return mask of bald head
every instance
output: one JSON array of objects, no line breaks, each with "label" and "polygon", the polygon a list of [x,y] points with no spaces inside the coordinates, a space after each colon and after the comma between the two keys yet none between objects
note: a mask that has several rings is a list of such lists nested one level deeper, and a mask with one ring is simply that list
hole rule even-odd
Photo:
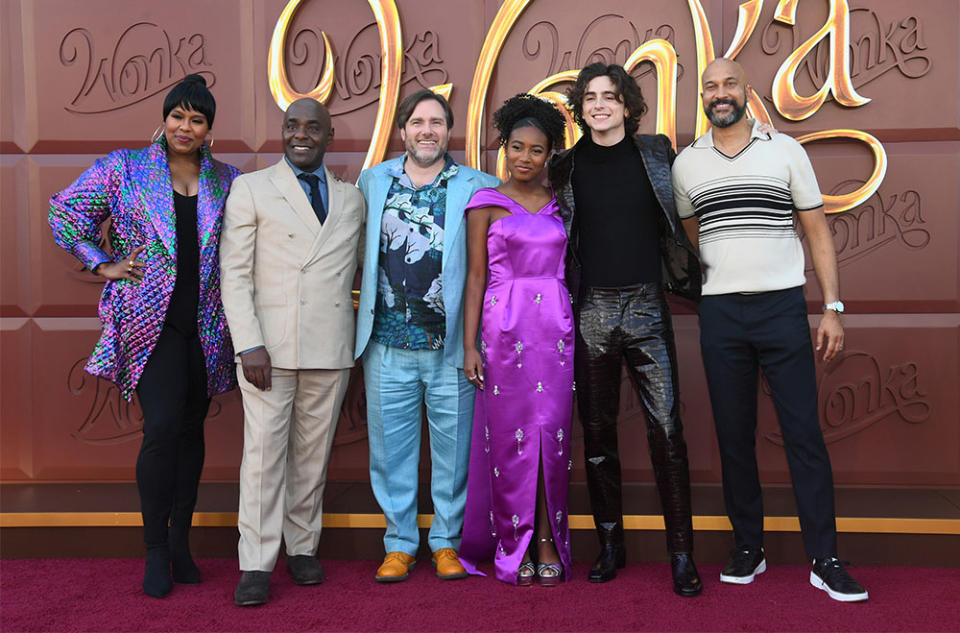
[{"label": "bald head", "polygon": [[702,85],[705,87],[708,81],[716,81],[728,78],[735,78],[745,86],[747,84],[745,72],[741,64],[733,60],[725,58],[717,58],[708,64],[704,70],[702,77]]},{"label": "bald head", "polygon": [[322,165],[326,149],[333,140],[334,132],[329,112],[323,104],[311,98],[301,98],[290,104],[285,112],[282,130],[282,135],[285,155],[292,164],[305,171],[314,171]]},{"label": "bald head", "polygon": [[718,58],[707,65],[702,76],[702,100],[704,111],[714,127],[724,128],[729,127],[741,121],[746,113],[748,86],[744,69],[738,62],[724,58]]}]

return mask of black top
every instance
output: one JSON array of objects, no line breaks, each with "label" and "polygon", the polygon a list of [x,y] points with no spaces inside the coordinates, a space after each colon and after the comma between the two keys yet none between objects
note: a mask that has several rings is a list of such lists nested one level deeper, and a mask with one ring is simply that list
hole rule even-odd
[{"label": "black top", "polygon": [[585,135],[575,151],[572,179],[576,212],[575,219],[579,232],[578,253],[582,268],[582,285],[588,287],[621,287],[661,281],[659,242],[659,206],[638,149],[629,136],[613,146],[599,146]]},{"label": "black top", "polygon": [[176,219],[176,234],[177,246],[176,279],[166,317],[166,324],[186,336],[194,336],[197,332],[199,297],[199,243],[197,223],[197,196],[185,196],[174,191],[174,208]]}]

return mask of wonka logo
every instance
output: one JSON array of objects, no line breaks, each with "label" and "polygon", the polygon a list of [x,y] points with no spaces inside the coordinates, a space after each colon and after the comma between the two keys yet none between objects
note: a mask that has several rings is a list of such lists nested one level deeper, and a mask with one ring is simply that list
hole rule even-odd
[{"label": "wonka logo", "polygon": [[149,22],[139,22],[127,28],[120,36],[108,55],[100,56],[94,53],[96,48],[91,33],[83,28],[76,28],[68,32],[60,42],[59,59],[63,66],[84,67],[83,80],[75,96],[64,109],[77,114],[96,114],[122,109],[167,90],[191,72],[205,75],[209,88],[214,85],[216,78],[205,58],[205,37],[198,33],[176,39],[156,24]]}]

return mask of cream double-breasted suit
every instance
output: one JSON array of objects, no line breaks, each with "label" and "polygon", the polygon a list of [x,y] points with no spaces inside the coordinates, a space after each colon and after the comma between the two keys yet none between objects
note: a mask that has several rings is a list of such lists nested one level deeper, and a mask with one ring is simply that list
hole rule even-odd
[{"label": "cream double-breasted suit", "polygon": [[[353,360],[355,319],[351,294],[365,214],[363,198],[355,186],[342,182],[325,169],[328,194],[327,216],[322,226],[292,168],[283,158],[274,166],[236,178],[226,203],[220,249],[222,298],[237,357],[237,368],[244,406],[244,451],[240,475],[239,560],[242,571],[269,571],[274,568],[283,536],[288,555],[313,555],[317,550],[321,528],[322,500],[328,459]],[[244,379],[240,364],[240,353],[262,346],[269,352],[272,368],[272,389],[263,392]]]}]

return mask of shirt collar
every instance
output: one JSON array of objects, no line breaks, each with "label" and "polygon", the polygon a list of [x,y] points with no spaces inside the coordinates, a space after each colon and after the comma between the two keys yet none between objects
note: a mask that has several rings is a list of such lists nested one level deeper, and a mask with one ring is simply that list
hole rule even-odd
[{"label": "shirt collar", "polygon": [[[435,186],[442,180],[448,180],[458,173],[459,166],[448,153],[444,155],[445,161],[444,167],[430,186]],[[399,179],[402,183],[415,189],[410,182],[403,168],[408,157],[404,156],[403,160],[399,161],[388,169],[388,174],[393,177]]]},{"label": "shirt collar", "polygon": [[311,172],[307,172],[297,167],[284,155],[284,159],[291,168],[296,176],[298,177],[302,174],[307,173],[311,173],[319,177],[319,182],[326,184],[326,179],[324,165],[322,164],[315,170]]},{"label": "shirt collar", "polygon": [[[700,148],[709,148],[714,147],[713,134],[713,128],[711,127],[707,132],[696,140],[692,145],[693,147]],[[751,136],[750,140],[756,139],[765,140],[770,140],[772,137],[768,134],[759,131],[760,122],[755,119],[752,121],[751,132]]]}]

